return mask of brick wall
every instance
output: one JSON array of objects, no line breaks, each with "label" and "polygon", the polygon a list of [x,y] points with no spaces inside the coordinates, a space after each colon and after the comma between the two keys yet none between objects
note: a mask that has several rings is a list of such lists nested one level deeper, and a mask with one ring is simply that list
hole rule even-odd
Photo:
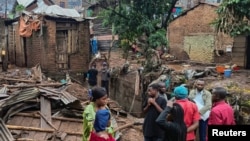
[{"label": "brick wall", "polygon": [[33,32],[31,37],[30,38],[26,38],[25,40],[26,44],[27,60],[27,67],[32,67],[36,65],[36,64],[40,64],[43,67],[44,62],[43,61],[44,56],[43,55],[45,54],[44,49],[44,44],[43,37],[45,36],[40,36],[40,32]]},{"label": "brick wall", "polygon": [[[168,28],[168,36],[170,51],[171,54],[177,56],[182,56],[181,53],[183,53],[185,44],[184,42],[186,37],[191,36],[189,37],[196,36],[205,36],[210,35],[215,37],[214,40],[215,40],[213,45],[211,46],[216,50],[225,50],[225,47],[233,43],[233,39],[226,35],[216,35],[215,32],[214,28],[211,24],[211,22],[218,16],[215,12],[217,6],[206,4],[200,4],[193,9],[183,14],[179,17],[170,23],[169,27]],[[189,43],[190,45],[187,45],[189,46],[195,45],[199,43],[194,40],[193,42]],[[211,49],[207,50],[203,50],[208,52],[208,54],[212,54]],[[209,38],[206,40],[205,38],[204,41],[205,42],[211,42]],[[189,55],[187,51],[186,53]],[[179,59],[181,58],[176,57]]]},{"label": "brick wall", "polygon": [[47,33],[42,36],[44,36],[44,40],[46,40],[45,43],[45,54],[47,59],[45,63],[44,61],[44,68],[49,71],[57,71],[56,66],[56,23],[55,21],[47,20],[46,21],[46,26],[47,30],[46,31]]}]

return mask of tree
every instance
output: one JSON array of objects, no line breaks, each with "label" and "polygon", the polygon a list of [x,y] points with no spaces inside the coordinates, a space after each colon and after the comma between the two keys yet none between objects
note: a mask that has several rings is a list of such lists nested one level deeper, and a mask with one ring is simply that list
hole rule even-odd
[{"label": "tree", "polygon": [[228,34],[232,36],[233,37],[242,34],[249,34],[250,32],[250,0],[223,0],[222,4],[221,4],[217,10],[218,18],[212,23],[215,25],[217,32],[223,32]]},{"label": "tree", "polygon": [[[103,22],[104,25],[109,26],[113,25],[114,29],[113,28],[114,34],[119,35],[120,45],[126,54],[132,43],[136,42],[143,50],[143,51],[147,57],[145,58],[149,58],[151,57],[146,55],[153,54],[151,53],[147,54],[150,49],[155,49],[162,46],[167,46],[166,31],[167,25],[171,18],[172,9],[173,9],[177,1],[178,0],[119,0],[114,3],[108,7],[103,7],[105,10],[100,16],[104,19]],[[105,5],[103,0],[99,5]]]}]

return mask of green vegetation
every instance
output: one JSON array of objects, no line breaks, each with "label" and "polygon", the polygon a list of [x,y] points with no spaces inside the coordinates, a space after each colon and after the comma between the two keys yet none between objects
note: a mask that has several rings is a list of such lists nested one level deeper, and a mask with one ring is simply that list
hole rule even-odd
[{"label": "green vegetation", "polygon": [[249,35],[250,31],[250,0],[223,0],[222,4],[221,4],[217,10],[218,17],[214,22],[213,24],[215,25],[217,32],[223,32],[228,34],[232,36],[233,37],[241,34],[245,34]]},{"label": "green vegetation", "polygon": [[[141,49],[143,54],[147,54],[147,51],[151,49],[155,49],[158,47],[167,47],[166,30],[169,22],[172,16],[172,10],[176,4],[177,0],[120,0],[117,2],[113,2],[113,3],[109,1],[110,5],[109,3],[107,7],[100,6],[105,9],[99,16],[103,19],[103,24],[106,26],[110,26],[110,28],[112,24],[114,34],[119,36],[119,45],[123,48],[125,55],[130,48],[132,43],[136,43]],[[105,5],[103,1],[98,5]]]}]

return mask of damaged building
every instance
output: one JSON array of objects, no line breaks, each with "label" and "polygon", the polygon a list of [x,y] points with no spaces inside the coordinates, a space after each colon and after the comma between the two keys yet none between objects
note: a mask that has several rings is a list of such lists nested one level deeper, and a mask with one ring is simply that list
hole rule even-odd
[{"label": "damaged building", "polygon": [[[53,4],[51,1],[45,0],[31,1],[28,4],[23,1],[19,0],[19,4],[25,5],[26,7],[24,11],[16,18],[11,20],[5,20],[5,26],[7,33],[7,43],[6,47],[8,51],[8,59],[9,63],[21,67],[32,67],[38,64],[40,64],[43,71],[53,74],[66,71],[71,73],[72,76],[77,75],[81,75],[88,70],[88,64],[90,59],[89,52],[89,38],[89,23],[87,19],[83,19],[77,11],[73,9],[65,9]],[[80,78],[79,76],[75,76],[76,78]],[[24,4],[20,3],[23,2]]]}]

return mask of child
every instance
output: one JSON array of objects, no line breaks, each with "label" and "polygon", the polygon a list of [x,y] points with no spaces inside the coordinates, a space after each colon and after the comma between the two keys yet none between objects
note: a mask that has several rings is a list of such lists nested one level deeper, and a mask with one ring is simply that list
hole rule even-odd
[{"label": "child", "polygon": [[[97,137],[101,138],[95,141],[113,141],[112,137],[111,139],[111,134],[113,133],[111,125],[108,125],[107,122],[109,121],[110,117],[110,113],[108,107],[106,106],[107,104],[107,93],[105,89],[100,87],[94,87],[92,90],[92,98],[90,104],[85,107],[83,114],[83,141],[88,141],[90,140],[90,136]],[[102,131],[102,133],[98,133],[101,131]],[[102,137],[106,137],[107,139],[106,139]],[[109,137],[108,139],[107,137],[108,135]]]},{"label": "child", "polygon": [[110,127],[110,111],[105,108],[105,106],[102,106],[96,113],[96,115],[94,125],[94,131],[91,132],[90,140],[88,141],[115,141],[115,140],[112,136],[112,135],[107,132],[106,129],[109,125]]},{"label": "child", "polygon": [[156,83],[152,83],[148,88],[148,93],[149,99],[148,97],[147,103],[144,104],[144,108],[143,111],[147,113],[146,114],[143,125],[143,129],[144,141],[158,141],[158,140],[162,141],[164,138],[164,130],[160,128],[158,124],[155,122],[160,113],[165,109],[166,105],[166,101],[164,97],[159,96],[159,91],[158,93],[159,85]]}]

